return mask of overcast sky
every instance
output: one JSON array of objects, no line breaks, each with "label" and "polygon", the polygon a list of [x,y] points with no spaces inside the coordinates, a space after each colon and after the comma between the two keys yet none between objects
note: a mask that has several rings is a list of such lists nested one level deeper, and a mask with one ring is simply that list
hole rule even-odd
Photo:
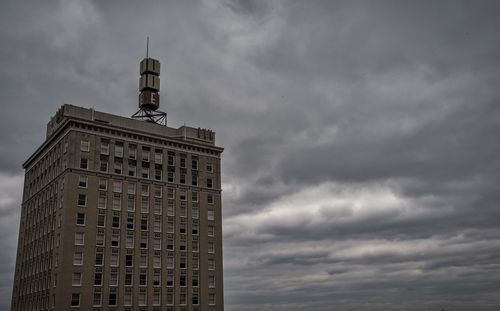
[{"label": "overcast sky", "polygon": [[11,298],[23,179],[22,163],[44,140],[46,122],[64,102],[130,117],[137,109],[139,62],[145,55],[146,36],[150,36],[150,56],[161,60],[161,106],[168,114],[168,125],[177,127],[183,124],[214,129],[218,145],[223,146],[223,185],[225,302],[227,311],[328,310],[500,310],[500,1],[238,1],[234,0],[176,1],[43,1],[3,0],[0,11],[0,209],[0,310],[8,310]]}]

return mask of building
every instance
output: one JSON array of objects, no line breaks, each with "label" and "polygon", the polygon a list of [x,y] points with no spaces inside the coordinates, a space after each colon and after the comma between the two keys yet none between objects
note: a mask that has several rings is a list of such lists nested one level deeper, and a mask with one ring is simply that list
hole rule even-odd
[{"label": "building", "polygon": [[46,140],[23,165],[25,177],[12,304],[11,310],[156,310],[181,311],[223,310],[222,242],[220,160],[223,149],[215,145],[215,133],[209,130],[184,126],[177,129],[150,121],[159,103],[158,93],[159,85],[152,89],[147,87],[147,67],[144,71],[141,64],[141,94],[155,101],[156,106],[144,107],[144,98],[140,99],[141,114],[148,122],[69,105],[63,105],[47,125]]}]

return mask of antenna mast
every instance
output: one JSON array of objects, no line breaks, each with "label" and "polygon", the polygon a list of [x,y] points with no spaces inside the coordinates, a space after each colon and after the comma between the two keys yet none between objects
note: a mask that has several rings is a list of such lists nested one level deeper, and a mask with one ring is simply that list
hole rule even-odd
[{"label": "antenna mast", "polygon": [[141,76],[139,82],[139,111],[132,115],[132,118],[141,120],[166,126],[166,113],[162,111],[158,110],[160,102],[159,89],[160,91],[160,63],[157,59],[149,58],[149,36],[147,37],[146,56],[140,63],[140,74]]}]

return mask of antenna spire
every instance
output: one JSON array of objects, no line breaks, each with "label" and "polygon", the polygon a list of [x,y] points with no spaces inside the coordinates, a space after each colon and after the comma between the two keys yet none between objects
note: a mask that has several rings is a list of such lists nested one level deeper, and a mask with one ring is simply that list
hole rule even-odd
[{"label": "antenna spire", "polygon": [[148,51],[149,53],[149,36],[147,36],[147,40],[146,53],[146,58],[150,57],[149,56]]}]

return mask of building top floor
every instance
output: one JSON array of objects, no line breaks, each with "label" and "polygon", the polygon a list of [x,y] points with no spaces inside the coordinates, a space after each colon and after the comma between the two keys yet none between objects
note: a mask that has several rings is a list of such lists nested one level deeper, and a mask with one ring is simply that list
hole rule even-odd
[{"label": "building top floor", "polygon": [[202,144],[215,145],[215,132],[208,129],[196,128],[190,127],[185,125],[178,128],[175,128],[144,121],[137,120],[108,113],[97,111],[92,108],[86,108],[65,104],[56,113],[47,124],[46,138],[49,139],[65,121],[71,118],[95,122],[115,127],[124,128],[130,130],[163,136],[176,138],[180,138]]}]

